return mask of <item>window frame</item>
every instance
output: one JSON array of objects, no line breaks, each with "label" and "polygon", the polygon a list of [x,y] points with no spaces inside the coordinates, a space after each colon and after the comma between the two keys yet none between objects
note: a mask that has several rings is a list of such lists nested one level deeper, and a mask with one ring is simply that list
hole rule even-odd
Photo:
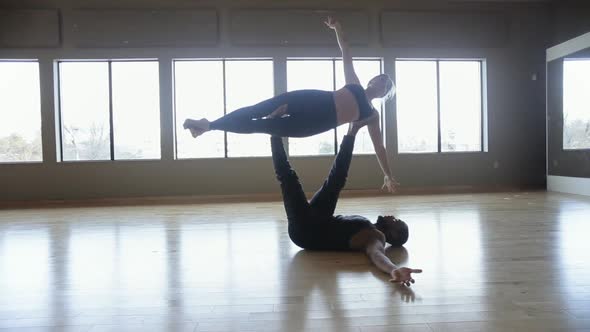
[{"label": "window frame", "polygon": [[[162,160],[161,143],[160,146],[160,158],[117,159],[115,157],[113,101],[112,62],[156,62],[159,72],[160,59],[156,58],[131,58],[129,59],[58,59],[54,61],[55,67],[55,75],[56,107],[55,116],[57,117],[56,122],[60,125],[57,129],[57,138],[59,139],[58,154],[59,158],[58,162],[63,163],[86,163],[91,162],[95,163],[114,162],[131,162],[154,161]],[[63,132],[62,98],[61,75],[61,70],[60,65],[63,63],[90,63],[93,62],[107,62],[108,68],[109,115],[109,159],[101,160],[64,160],[63,151],[64,151]],[[161,86],[161,80],[158,74],[158,86]],[[161,121],[158,118],[161,133],[162,127]],[[162,106],[158,104],[158,110]]]},{"label": "window frame", "polygon": [[[205,160],[242,158],[270,158],[270,156],[228,156],[228,131],[223,131],[224,145],[224,153],[223,157],[191,157],[179,158],[178,153],[178,133],[176,130],[177,122],[176,99],[176,62],[215,61],[220,61],[222,66],[223,112],[223,116],[227,115],[228,110],[227,103],[226,62],[230,61],[271,61],[273,68],[273,86],[275,85],[275,78],[274,67],[276,59],[272,57],[232,58],[172,58],[172,100],[173,104],[172,108],[173,114],[173,125],[175,129],[174,142],[174,160]],[[274,98],[277,89],[273,87],[273,96]]]},{"label": "window frame", "polygon": [[565,140],[563,137],[565,134],[566,125],[565,120],[565,106],[564,108],[565,102],[565,66],[566,62],[585,61],[590,62],[590,57],[584,57],[580,58],[572,57],[564,57],[562,63],[562,87],[561,85],[562,95],[561,99],[562,107],[562,134],[561,132],[562,138],[562,142],[561,147],[562,151],[569,151],[574,152],[578,151],[585,152],[590,152],[590,147],[586,148],[565,148]]},{"label": "window frame", "polygon": [[40,103],[39,108],[39,128],[41,136],[41,156],[40,160],[6,161],[0,161],[0,165],[8,165],[31,164],[41,164],[45,162],[45,155],[43,147],[43,97],[42,95],[43,83],[41,80],[41,62],[39,58],[24,58],[20,59],[14,58],[1,58],[0,63],[35,63],[37,64],[39,76],[38,75],[39,85],[39,99]]},{"label": "window frame", "polygon": [[[397,69],[397,62],[408,61],[419,62],[417,61],[436,62],[436,78],[437,82],[436,86],[437,94],[437,152],[401,152],[399,144],[399,132],[396,127],[397,154],[404,155],[422,155],[445,154],[465,154],[484,153],[488,152],[487,109],[487,67],[485,58],[394,58],[393,63],[395,69]],[[469,151],[442,151],[441,113],[440,98],[440,62],[478,62],[479,66],[480,96],[480,149]],[[395,107],[397,116],[397,94],[396,97]],[[396,126],[399,126],[399,122],[396,120]]]}]

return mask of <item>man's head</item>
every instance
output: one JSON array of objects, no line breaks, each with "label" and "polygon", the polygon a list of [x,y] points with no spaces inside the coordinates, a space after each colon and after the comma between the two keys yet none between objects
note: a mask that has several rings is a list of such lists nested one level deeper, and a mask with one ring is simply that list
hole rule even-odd
[{"label": "man's head", "polygon": [[384,234],[386,238],[386,242],[395,247],[399,247],[406,243],[409,235],[408,225],[403,221],[393,216],[379,216],[375,224],[376,228]]}]

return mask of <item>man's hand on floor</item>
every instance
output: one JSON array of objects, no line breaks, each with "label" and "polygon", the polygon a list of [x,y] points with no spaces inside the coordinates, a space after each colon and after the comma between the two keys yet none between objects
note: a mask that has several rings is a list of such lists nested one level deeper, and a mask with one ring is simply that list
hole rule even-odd
[{"label": "man's hand on floor", "polygon": [[402,284],[409,287],[411,284],[415,283],[415,281],[412,276],[412,273],[422,273],[422,269],[413,269],[405,267],[401,267],[394,270],[390,274],[392,279],[389,280],[390,282]]}]

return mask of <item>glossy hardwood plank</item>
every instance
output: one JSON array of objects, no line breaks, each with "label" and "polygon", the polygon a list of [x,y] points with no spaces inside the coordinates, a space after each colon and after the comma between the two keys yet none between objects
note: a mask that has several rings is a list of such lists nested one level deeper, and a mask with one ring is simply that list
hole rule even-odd
[{"label": "glossy hardwood plank", "polygon": [[380,214],[395,214],[410,225],[410,240],[403,249],[388,250],[387,254],[399,263],[425,269],[411,289],[389,285],[386,277],[370,266],[362,253],[304,252],[289,241],[283,207],[279,201],[237,203],[171,204],[132,206],[52,208],[0,210],[0,331],[356,331],[590,331],[590,257],[587,253],[590,209],[590,198],[543,192],[503,193],[414,196],[388,196],[345,198],[339,203],[338,212],[344,214],[362,214],[373,220]]}]

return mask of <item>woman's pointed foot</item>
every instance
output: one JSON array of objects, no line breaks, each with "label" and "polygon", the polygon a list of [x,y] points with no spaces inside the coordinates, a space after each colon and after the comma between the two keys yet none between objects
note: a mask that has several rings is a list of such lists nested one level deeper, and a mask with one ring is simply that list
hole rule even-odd
[{"label": "woman's pointed foot", "polygon": [[183,125],[184,128],[187,129],[191,128],[198,129],[209,130],[209,126],[210,122],[205,118],[203,118],[199,120],[190,119],[186,119]]},{"label": "woman's pointed foot", "polygon": [[207,131],[200,129],[189,128],[190,131],[192,136],[195,138],[201,135]]},{"label": "woman's pointed foot", "polygon": [[186,119],[183,125],[184,129],[189,129],[191,133],[192,136],[196,138],[204,133],[209,130],[209,122],[207,119],[203,118],[204,119],[196,120],[190,119]]}]

